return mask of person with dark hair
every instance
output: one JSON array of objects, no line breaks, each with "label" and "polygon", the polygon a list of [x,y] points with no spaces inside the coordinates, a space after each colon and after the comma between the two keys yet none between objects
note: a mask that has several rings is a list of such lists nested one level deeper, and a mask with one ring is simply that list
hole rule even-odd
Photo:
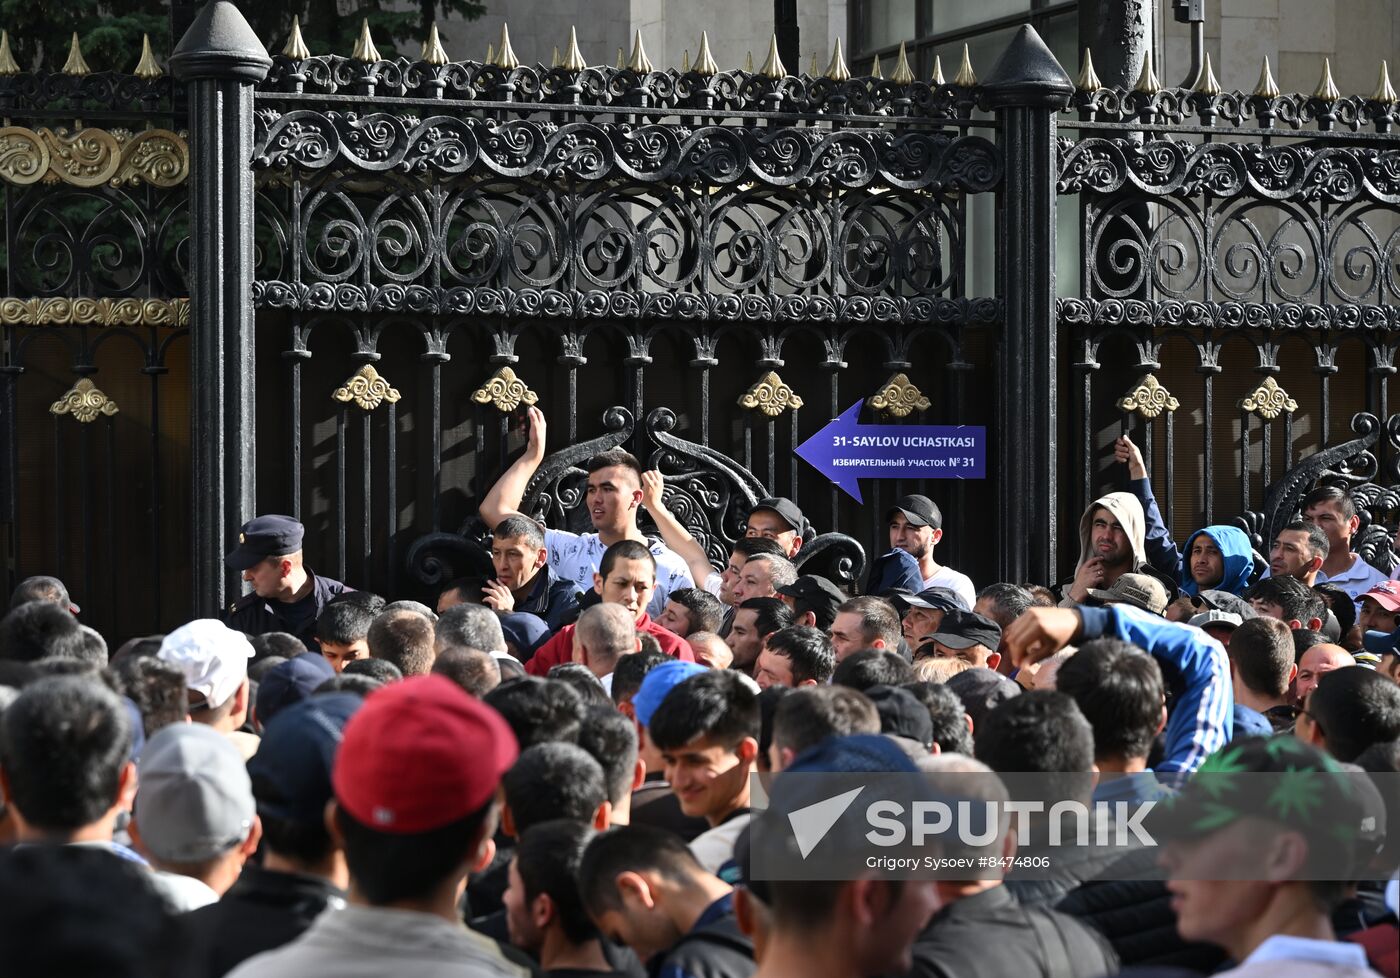
[{"label": "person with dark hair", "polygon": [[1303,498],[1300,508],[1304,518],[1322,529],[1328,539],[1328,553],[1312,583],[1331,583],[1341,587],[1354,601],[1379,583],[1387,579],[1387,575],[1369,564],[1350,548],[1352,539],[1360,527],[1360,518],[1349,490],[1336,486],[1318,486]]},{"label": "person with dark hair", "polygon": [[1326,534],[1317,523],[1301,520],[1292,520],[1276,533],[1270,553],[1270,576],[1275,577],[1293,577],[1309,587],[1315,586],[1317,575],[1329,555],[1330,545]]},{"label": "person with dark hair", "polygon": [[534,520],[519,514],[504,517],[493,529],[491,555],[496,578],[484,584],[481,603],[502,613],[521,612],[535,615],[544,621],[550,631],[556,631],[575,617],[579,607],[579,589],[573,581],[560,579],[550,567],[544,529]]},{"label": "person with dark hair", "polygon": [[1072,698],[1092,728],[1095,766],[1101,775],[1092,795],[1095,802],[1144,801],[1161,797],[1164,792],[1147,761],[1156,736],[1166,725],[1164,680],[1158,663],[1140,647],[1115,638],[1101,638],[1084,643],[1060,668],[1056,678],[1056,690]]},{"label": "person with dark hair", "polygon": [[188,716],[186,696],[185,675],[181,670],[151,655],[127,657],[115,663],[109,670],[117,692],[134,702],[142,717],[144,737],[148,738],[161,728],[169,724],[183,722]]},{"label": "person with dark hair", "polygon": [[442,588],[435,603],[435,611],[440,615],[448,609],[464,604],[482,605],[484,601],[484,590],[486,578],[478,576],[464,576],[452,580]]},{"label": "person with dark hair", "polygon": [[0,657],[18,661],[35,662],[42,658],[57,657],[83,658],[85,643],[80,624],[71,612],[55,603],[41,600],[20,604],[0,619]]},{"label": "person with dark hair", "polygon": [[793,501],[784,497],[768,497],[759,500],[747,515],[744,527],[744,537],[768,539],[778,544],[782,549],[784,556],[793,560],[803,544],[805,535],[809,528],[806,518]]},{"label": "person with dark hair", "polygon": [[756,765],[761,723],[755,694],[735,672],[705,671],[682,681],[667,693],[647,722],[646,735],[660,751],[666,775],[685,815],[705,818],[711,829],[692,840],[691,849],[705,869],[715,873],[732,856],[734,839],[749,821],[750,773]]},{"label": "person with dark hair", "polygon": [[389,613],[398,612],[412,612],[422,616],[435,626],[439,616],[435,611],[424,603],[411,599],[397,599],[386,603],[377,618]]},{"label": "person with dark hair", "polygon": [[509,881],[504,900],[510,943],[536,957],[544,978],[589,978],[614,973],[602,948],[601,935],[584,908],[575,879],[584,849],[595,833],[589,826],[565,818],[538,824],[522,834],[509,867]]},{"label": "person with dark hair", "polygon": [[229,627],[248,635],[277,631],[295,635],[309,651],[318,651],[315,640],[315,627],[319,614],[334,597],[351,589],[341,582],[313,573],[304,563],[303,550],[304,526],[294,518],[281,515],[263,515],[244,523],[238,535],[238,545],[225,556],[225,567],[242,573],[242,580],[253,585],[252,592],[236,600],[229,608],[223,620]]},{"label": "person with dark hair", "polygon": [[371,657],[387,661],[397,667],[405,677],[424,676],[430,674],[435,656],[435,627],[433,622],[413,610],[385,611],[375,619],[368,632],[367,639]]},{"label": "person with dark hair", "polygon": [[[1400,625],[1400,581],[1387,580],[1377,584],[1360,597],[1357,602],[1358,611],[1355,616],[1355,621],[1360,627],[1362,634],[1368,631],[1394,632]],[[1344,628],[1343,636],[1348,632]]]},{"label": "person with dark hair", "polygon": [[657,620],[658,624],[686,639],[694,632],[717,632],[723,624],[725,607],[717,597],[700,587],[681,588],[669,595],[665,608]]},{"label": "person with dark hair", "polygon": [[[706,671],[700,664],[681,662],[647,652],[621,658],[614,680],[613,690],[619,712],[633,721],[637,738],[639,760],[646,773],[642,786],[634,791],[630,800],[630,823],[647,825],[673,832],[687,842],[710,828],[704,817],[686,815],[677,796],[671,789],[660,750],[647,734],[647,726],[655,710],[671,689],[686,679]],[[619,694],[619,684],[625,692]]]},{"label": "person with dark hair", "polygon": [[463,928],[456,903],[466,874],[491,862],[499,782],[518,756],[514,737],[499,716],[441,676],[411,677],[372,695],[348,722],[332,768],[333,810],[328,817],[333,837],[343,850],[351,882],[347,907],[322,915],[294,942],[246,961],[231,974],[236,978],[357,978],[363,976],[523,978],[488,939]]},{"label": "person with dark hair", "polygon": [[499,667],[491,655],[478,649],[466,648],[450,648],[437,655],[432,666],[431,674],[444,675],[465,691],[479,698],[483,697],[500,684],[501,678]]},{"label": "person with dark hair", "polygon": [[638,635],[633,614],[625,606],[609,603],[600,603],[586,609],[580,614],[573,633],[573,663],[582,664],[602,685],[605,691],[610,692],[613,672],[621,658],[638,650]]},{"label": "person with dark hair", "polygon": [[581,726],[578,744],[597,761],[603,770],[610,808],[609,823],[614,826],[629,824],[632,805],[632,793],[642,786],[646,770],[639,757],[637,729],[634,722],[610,706],[591,706],[587,710]]},{"label": "person with dark hair", "polygon": [[917,681],[907,683],[900,687],[915,696],[929,713],[932,725],[932,740],[936,753],[949,754],[955,753],[971,757],[973,753],[972,724],[961,699],[944,684]]},{"label": "person with dark hair", "polygon": [[1320,632],[1309,628],[1299,628],[1291,630],[1291,639],[1295,661],[1301,660],[1302,656],[1310,649],[1316,646],[1330,644]]},{"label": "person with dark hair", "polygon": [[[647,608],[656,583],[657,566],[653,555],[644,544],[632,539],[624,539],[608,547],[601,559],[598,572],[593,577],[593,588],[603,603],[622,605],[634,616],[635,630],[652,635],[658,642],[662,651],[682,661],[694,661],[693,651],[683,638],[656,623],[648,613]],[[574,633],[577,628],[576,624],[564,627],[539,649],[525,665],[529,675],[544,676],[552,666],[573,660]]]},{"label": "person with dark hair", "polygon": [[847,657],[863,649],[880,649],[897,650],[901,640],[901,619],[893,605],[884,598],[864,595],[848,600],[839,606],[830,631],[835,658],[838,664]]},{"label": "person with dark hair", "polygon": [[1283,621],[1295,630],[1304,628],[1318,631],[1322,629],[1326,614],[1326,604],[1322,598],[1301,582],[1291,577],[1272,577],[1261,580],[1248,590],[1244,595],[1260,615],[1276,618]]},{"label": "person with dark hair", "polygon": [[1288,702],[1288,691],[1297,674],[1293,638],[1298,633],[1291,631],[1279,619],[1260,617],[1242,623],[1234,632],[1227,650],[1231,666],[1237,731],[1249,724],[1240,722],[1243,710],[1258,713],[1272,732],[1286,732],[1292,728],[1298,711]]},{"label": "person with dark hair", "polygon": [[386,599],[379,595],[371,592],[346,590],[332,597],[330,603],[343,602],[349,602],[359,604],[376,617],[384,610],[387,605]]},{"label": "person with dark hair", "polygon": [[483,697],[483,702],[498,712],[510,727],[520,747],[526,749],[536,744],[554,741],[577,743],[583,711],[583,703],[577,692],[567,684],[534,677],[524,677],[501,683]]},{"label": "person with dark hair", "polygon": [[201,974],[179,920],[150,886],[145,872],[133,862],[87,846],[26,845],[0,852],[0,936],[6,978],[50,978],[100,975],[104,978],[185,978]]},{"label": "person with dark hair", "polygon": [[1353,666],[1332,671],[1321,677],[1304,704],[1295,729],[1298,738],[1326,752],[1339,761],[1350,763],[1373,744],[1400,740],[1400,686],[1371,670]]},{"label": "person with dark hair", "polygon": [[804,626],[790,626],[771,633],[767,638],[755,666],[754,677],[761,689],[776,685],[795,688],[800,686],[823,685],[830,681],[835,665],[834,655],[829,638],[815,628]]},{"label": "person with dark hair", "polygon": [[1004,629],[1033,605],[1034,600],[1030,592],[1019,585],[1008,583],[995,583],[982,588],[971,610],[992,620]]},{"label": "person with dark hair", "polygon": [[975,733],[975,757],[997,772],[1082,774],[1090,784],[1095,751],[1094,730],[1070,695],[1057,691],[1031,690],[1006,701],[988,713]]},{"label": "person with dark hair", "polygon": [[[584,499],[595,533],[581,534],[546,528],[544,544],[548,552],[548,565],[558,579],[571,583],[575,591],[602,590],[594,581],[610,576],[603,564],[606,552],[621,541],[637,543],[652,556],[651,583],[637,612],[659,617],[670,592],[696,584],[685,561],[659,540],[646,538],[637,522],[643,498],[641,465],[634,456],[620,448],[612,448],[593,457],[584,466],[588,474]],[[544,458],[547,431],[544,413],[536,407],[528,408],[528,438],[525,452],[506,470],[480,503],[480,516],[492,530],[510,516],[519,516],[525,490]]]},{"label": "person with dark hair", "polygon": [[647,673],[652,669],[672,659],[663,653],[638,651],[618,658],[612,674],[611,693],[612,700],[620,712],[629,717],[636,718],[632,707],[632,698],[640,687]]},{"label": "person with dark hair", "polygon": [[605,775],[601,765],[586,751],[574,743],[544,742],[525,748],[515,763],[502,777],[503,801],[501,828],[506,835],[517,838],[531,827],[552,818],[567,818],[602,830],[608,828],[611,812]]},{"label": "person with dark hair", "polygon": [[[315,691],[314,695],[341,693],[352,695],[362,700],[385,685],[383,681],[364,673],[352,673],[347,671],[336,675],[323,682]],[[379,660],[361,660],[365,661],[381,661]]]},{"label": "person with dark hair", "polygon": [[862,650],[838,662],[834,670],[831,681],[834,685],[838,685],[861,691],[875,685],[899,686],[914,680],[913,667],[896,653],[887,649],[870,648]]},{"label": "person with dark hair", "polygon": [[634,825],[613,830],[594,837],[585,850],[577,872],[578,890],[589,916],[604,935],[631,948],[652,974],[672,978],[749,978],[754,968],[753,943],[741,933],[734,918],[732,886],[705,869],[684,842],[671,833],[654,828]]},{"label": "person with dark hair", "polygon": [[880,732],[880,718],[874,704],[862,692],[843,686],[810,686],[794,690],[780,701],[775,712],[769,761],[772,772],[780,772],[790,765],[795,757],[828,737],[862,733],[873,734]]},{"label": "person with dark hair", "polygon": [[1340,646],[1323,643],[1310,648],[1297,660],[1297,670],[1293,688],[1293,704],[1301,710],[1305,707],[1308,696],[1318,684],[1323,675],[1335,670],[1356,665],[1355,657]]},{"label": "person with dark hair", "polygon": [[908,648],[916,648],[923,643],[940,628],[945,616],[970,611],[970,606],[959,593],[949,588],[935,587],[914,593],[902,590],[895,590],[890,593],[890,599],[901,616],[901,632]]},{"label": "person with dark hair", "polygon": [[794,624],[815,628],[824,633],[829,631],[835,619],[838,609],[847,599],[847,595],[827,578],[815,575],[801,575],[794,581],[777,589],[777,595],[794,611]]},{"label": "person with dark hair", "polygon": [[610,696],[600,680],[587,666],[576,662],[567,662],[552,667],[546,677],[548,681],[562,682],[572,687],[579,696],[585,708],[599,706],[612,708]]},{"label": "person with dark hair", "polygon": [[316,620],[315,630],[316,642],[320,652],[338,673],[344,670],[346,664],[357,659],[369,658],[368,633],[375,619],[368,609],[358,603],[346,602],[331,602],[322,609]]},{"label": "person with dark hair", "polygon": [[[306,651],[305,645],[295,636],[285,632],[270,632],[257,635],[247,636],[254,650],[253,664],[274,656],[289,659]],[[346,592],[345,598],[360,592]],[[331,604],[342,603],[341,601],[332,601]],[[365,605],[351,601],[361,607]]]},{"label": "person with dark hair", "polygon": [[751,676],[756,668],[758,659],[770,635],[792,625],[794,612],[777,597],[752,597],[744,600],[736,609],[733,623],[727,642],[733,653],[733,659],[730,668]]},{"label": "person with dark hair", "polygon": [[247,763],[257,812],[262,824],[262,862],[249,862],[231,889],[218,902],[192,912],[184,918],[210,978],[219,978],[255,954],[281,947],[303,934],[322,911],[343,906],[349,881],[343,853],[333,842],[324,819],[326,804],[332,799],[331,776],[334,757],[346,724],[361,705],[361,698],[342,693],[317,696],[287,709],[265,728],[261,750]]},{"label": "person with dark hair", "polygon": [[918,573],[922,580],[922,590],[938,587],[951,589],[961,597],[966,607],[970,608],[976,600],[976,590],[970,578],[966,575],[937,563],[934,558],[934,550],[944,535],[942,514],[938,506],[925,495],[908,495],[898,499],[886,514],[890,548],[907,551],[918,563]]},{"label": "person with dark hair", "polygon": [[461,604],[445,610],[434,624],[434,651],[439,652],[449,648],[465,648],[476,649],[489,653],[506,652],[504,632],[499,614],[486,606],[473,604]]},{"label": "person with dark hair", "polygon": [[757,598],[776,598],[779,589],[795,583],[798,575],[796,566],[784,556],[761,553],[752,556],[746,561],[738,580],[733,587],[732,596],[736,607],[741,607],[746,600]]},{"label": "person with dark hair", "polygon": [[81,610],[71,599],[65,585],[60,579],[50,576],[31,576],[21,581],[15,588],[10,597],[9,611],[12,611],[22,605],[30,602],[39,601],[53,604],[68,612],[75,618]]},{"label": "person with dark hair", "polygon": [[357,675],[371,678],[381,683],[390,683],[399,681],[405,678],[401,668],[386,659],[370,658],[351,661],[345,667],[341,675]]}]

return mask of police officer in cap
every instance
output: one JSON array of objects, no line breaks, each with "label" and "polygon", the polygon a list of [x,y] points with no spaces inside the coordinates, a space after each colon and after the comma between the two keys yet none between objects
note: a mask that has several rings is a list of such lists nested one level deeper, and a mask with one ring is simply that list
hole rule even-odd
[{"label": "police officer in cap", "polygon": [[315,640],[315,623],[320,612],[333,597],[351,589],[340,582],[316,575],[304,565],[302,549],[304,526],[289,516],[265,515],[254,518],[242,526],[237,547],[225,557],[226,566],[242,572],[243,580],[252,584],[253,591],[232,604],[225,619],[228,627],[252,635],[274,632],[286,632],[296,636],[312,651],[318,650]]}]

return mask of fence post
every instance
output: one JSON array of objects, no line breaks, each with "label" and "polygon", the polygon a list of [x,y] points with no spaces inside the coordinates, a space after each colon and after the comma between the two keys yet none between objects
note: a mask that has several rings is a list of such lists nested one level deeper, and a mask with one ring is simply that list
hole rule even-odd
[{"label": "fence post", "polygon": [[191,139],[191,206],[190,269],[192,360],[192,541],[193,605],[196,616],[218,615],[227,598],[239,594],[238,574],[225,570],[222,557],[242,522],[254,515],[256,501],[254,455],[255,425],[254,343],[251,292],[254,262],[252,152],[254,86],[268,75],[272,59],[233,2],[215,0],[205,5],[173,51],[170,61],[175,76],[187,85]]},{"label": "fence post", "polygon": [[999,203],[1000,219],[999,290],[1005,299],[1005,319],[998,352],[999,385],[996,452],[1001,522],[999,565],[1001,580],[1053,583],[1058,553],[1058,408],[1056,312],[1056,248],[1057,112],[1066,106],[1074,88],[1070,78],[1031,26],[1023,26],[983,83],[983,103],[999,117],[1005,176]]}]

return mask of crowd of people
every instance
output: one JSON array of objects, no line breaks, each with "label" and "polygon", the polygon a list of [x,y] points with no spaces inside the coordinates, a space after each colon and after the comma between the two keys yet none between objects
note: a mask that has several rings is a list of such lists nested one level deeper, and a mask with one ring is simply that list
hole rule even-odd
[{"label": "crowd of people", "polygon": [[[590,460],[584,501],[594,533],[544,528],[520,510],[546,446],[544,418],[532,408],[528,446],[482,501],[495,576],[448,582],[433,607],[356,590],[305,566],[301,523],[275,514],[249,520],[225,560],[251,587],[224,615],[108,647],[54,577],[23,580],[0,624],[0,952],[7,977],[106,976],[621,978],[1101,977],[1143,967],[1161,975],[1397,976],[1396,878],[1400,756],[1400,586],[1349,549],[1360,520],[1345,489],[1317,487],[1262,557],[1237,527],[1205,526],[1177,547],[1158,512],[1142,457],[1126,437],[1117,446],[1128,488],[1093,501],[1080,520],[1081,554],[1069,581],[983,583],[937,562],[944,515],[927,496],[903,496],[887,511],[888,545],[856,595],[801,567],[812,527],[791,499],[760,499],[720,568],[667,506],[664,479],[618,448]],[[831,880],[768,879],[754,869],[764,803],[801,773],[974,775],[1065,774],[1082,801],[1160,800],[1200,814],[1156,848],[1132,853],[1143,869],[1129,880],[1092,858],[1066,858],[1050,877],[997,868],[954,880],[869,872]],[[1341,778],[1315,780],[1311,803],[1225,796],[1204,786],[1212,769],[1276,774],[1369,772],[1376,790],[1354,798]],[[1216,880],[1223,858],[1244,852],[1258,872]],[[984,851],[1012,856],[1019,834],[1001,823]]]}]

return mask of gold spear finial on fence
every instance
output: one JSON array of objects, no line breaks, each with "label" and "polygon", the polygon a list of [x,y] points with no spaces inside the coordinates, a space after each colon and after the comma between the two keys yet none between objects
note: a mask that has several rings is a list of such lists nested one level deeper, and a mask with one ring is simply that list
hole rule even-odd
[{"label": "gold spear finial on fence", "polygon": [[719,74],[719,67],[711,51],[707,31],[702,30],[702,34],[699,49],[692,70],[699,75],[707,77]]},{"label": "gold spear finial on fence", "polygon": [[958,73],[954,80],[954,84],[963,87],[970,88],[977,85],[977,77],[973,69],[970,59],[970,50],[968,44],[963,44],[962,58]]},{"label": "gold spear finial on fence", "polygon": [[908,60],[905,42],[901,41],[898,52],[896,65],[890,78],[894,84],[903,86],[914,83],[915,77]]},{"label": "gold spear finial on fence", "polygon": [[941,56],[935,54],[931,83],[936,86],[944,86],[946,82],[941,63]]},{"label": "gold spear finial on fence", "polygon": [[450,60],[442,44],[436,23],[432,23],[429,34],[422,46],[420,61],[437,66],[448,64]]},{"label": "gold spear finial on fence", "polygon": [[1192,85],[1193,92],[1209,96],[1222,95],[1223,89],[1213,70],[1210,55],[1207,51],[1204,56],[1204,60],[1201,69]]},{"label": "gold spear finial on fence", "polygon": [[839,82],[847,81],[852,77],[843,55],[841,39],[837,37],[835,41],[832,52],[831,58],[825,72],[825,77],[831,80]]},{"label": "gold spear finial on fence", "polygon": [[145,79],[155,79],[162,75],[163,71],[153,55],[148,33],[143,38],[142,54],[134,71],[135,76]]},{"label": "gold spear finial on fence", "polygon": [[746,52],[746,58],[744,67],[744,71],[751,74],[754,72],[754,63],[751,49]]},{"label": "gold spear finial on fence", "polygon": [[91,69],[85,60],[81,51],[79,36],[75,30],[72,35],[69,54],[62,71],[66,75],[81,76],[91,74]]},{"label": "gold spear finial on fence", "polygon": [[1151,50],[1145,52],[1141,73],[1134,87],[1134,92],[1150,95],[1154,95],[1162,90],[1162,86],[1153,68]]},{"label": "gold spear finial on fence", "polygon": [[299,16],[294,15],[291,31],[281,53],[288,58],[295,60],[304,60],[312,56],[304,40],[299,24]]},{"label": "gold spear finial on fence", "polygon": [[627,62],[627,68],[636,73],[649,73],[653,71],[654,67],[645,50],[641,32],[639,28],[635,31],[633,48]]},{"label": "gold spear finial on fence", "polygon": [[1321,76],[1312,97],[1329,102],[1336,101],[1341,98],[1341,94],[1333,79],[1330,67],[1330,58],[1325,58]]},{"label": "gold spear finial on fence", "polygon": [[775,32],[770,38],[770,44],[766,58],[759,72],[763,76],[772,79],[780,79],[786,77],[787,72],[779,54]]},{"label": "gold spear finial on fence", "polygon": [[1372,100],[1385,104],[1392,104],[1400,100],[1392,84],[1388,71],[1388,64],[1387,60],[1381,60],[1378,86],[1375,93],[1371,96]]},{"label": "gold spear finial on fence", "polygon": [[1263,59],[1259,79],[1252,94],[1257,97],[1268,99],[1273,99],[1279,97],[1280,91],[1271,71],[1269,59],[1266,54]]},{"label": "gold spear finial on fence", "polygon": [[1102,81],[1096,73],[1093,62],[1090,48],[1086,47],[1084,51],[1081,70],[1076,81],[1076,90],[1090,92],[1097,91],[1103,88]]},{"label": "gold spear finial on fence", "polygon": [[683,50],[683,54],[681,66],[681,74],[689,73],[690,69],[690,60],[689,49],[687,48]]},{"label": "gold spear finial on fence", "polygon": [[362,30],[356,42],[351,56],[352,60],[368,63],[380,61],[381,57],[373,42],[367,17],[362,22]]},{"label": "gold spear finial on fence", "polygon": [[520,63],[511,45],[507,23],[503,21],[502,25],[499,45],[494,63],[498,67],[507,70],[512,70],[520,67]]},{"label": "gold spear finial on fence", "polygon": [[818,52],[814,51],[811,56],[809,64],[809,68],[808,75],[814,78],[819,74],[819,56]]},{"label": "gold spear finial on fence", "polygon": [[2,30],[0,34],[0,75],[11,75],[18,74],[21,70],[12,53],[7,30]]},{"label": "gold spear finial on fence", "polygon": [[874,57],[870,75],[873,79],[883,79],[883,74],[881,60],[877,53]]},{"label": "gold spear finial on fence", "polygon": [[587,63],[582,55],[578,45],[576,27],[571,26],[568,46],[560,66],[570,71],[582,71],[587,67]]}]

